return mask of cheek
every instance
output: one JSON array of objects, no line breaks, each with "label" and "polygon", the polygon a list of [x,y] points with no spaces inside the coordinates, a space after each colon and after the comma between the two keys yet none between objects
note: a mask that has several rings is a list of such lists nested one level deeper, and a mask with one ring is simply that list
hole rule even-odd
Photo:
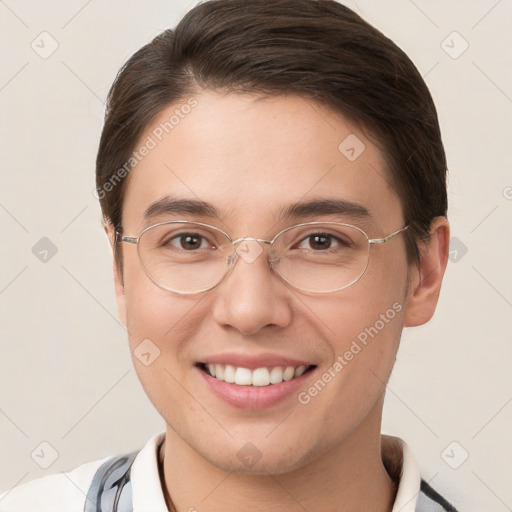
[{"label": "cheek", "polygon": [[386,381],[392,368],[398,348],[403,322],[403,312],[404,308],[402,295],[397,289],[396,293],[383,293],[373,296],[363,297],[347,296],[334,307],[323,309],[323,319],[330,328],[328,339],[332,353],[331,360],[336,364],[335,373],[344,375],[343,379],[349,395],[355,397],[363,394],[371,388],[375,390],[382,388],[382,381]]},{"label": "cheek", "polygon": [[[402,323],[402,307],[400,301],[393,301],[391,297],[380,297],[377,304],[370,304],[365,308],[361,300],[351,301],[347,296],[347,301],[337,305],[339,309],[323,310],[323,319],[330,324],[332,331],[327,341],[332,355],[323,367],[319,370],[316,380],[309,383],[309,387],[301,389],[297,397],[299,404],[299,412],[305,435],[311,436],[311,444],[317,439],[322,439],[320,450],[338,442],[345,437],[350,435],[358,426],[379,409],[376,405],[381,398],[394,363],[399,341]],[[374,417],[373,421],[378,422],[378,418]]]},{"label": "cheek", "polygon": [[171,411],[183,410],[188,399],[179,383],[185,383],[191,365],[190,357],[187,357],[187,340],[191,339],[199,323],[197,303],[202,299],[194,296],[180,296],[159,288],[146,275],[140,266],[126,266],[125,287],[128,337],[133,363],[139,379],[148,397],[163,417],[168,418]]},{"label": "cheek", "polygon": [[[312,388],[303,390],[302,403],[309,403],[315,411],[351,411],[351,418],[344,418],[344,427],[350,430],[369,410],[382,393],[393,367],[403,325],[403,318],[406,282],[406,266],[397,263],[396,270],[392,276],[386,276],[383,268],[371,267],[359,282],[336,295],[321,299],[315,298],[309,299],[306,305],[313,313],[309,321],[315,321],[318,328],[322,329],[330,352],[326,366],[322,370]],[[332,427],[334,436],[340,420],[335,415],[326,417],[326,423]]]},{"label": "cheek", "polygon": [[127,315],[127,326],[130,342],[132,347],[146,338],[160,340],[172,336],[173,331],[181,329],[181,321],[186,318],[187,314],[197,299],[176,295],[157,286],[145,273],[139,262],[136,252],[134,251],[125,258],[124,284],[125,300]]},{"label": "cheek", "polygon": [[372,352],[375,352],[375,357],[380,357],[385,350],[392,352],[398,342],[402,326],[402,313],[405,306],[407,274],[407,267],[404,261],[377,262],[370,263],[366,272],[359,281],[350,287],[335,294],[319,298],[310,298],[306,305],[315,313],[325,326],[325,333],[329,339],[329,343],[336,356],[340,355],[350,349],[352,341],[357,341],[366,348],[370,347],[369,341],[373,339],[386,340],[386,347],[376,344],[372,344]]},{"label": "cheek", "polygon": [[[185,371],[185,352],[187,345],[186,341],[190,338],[199,321],[196,306],[201,297],[177,295],[162,289],[153,283],[137,262],[127,261],[125,273],[125,296],[128,337],[134,366],[144,386],[160,388],[163,382],[169,379],[169,373],[176,376]],[[146,389],[150,395],[151,391]]]}]

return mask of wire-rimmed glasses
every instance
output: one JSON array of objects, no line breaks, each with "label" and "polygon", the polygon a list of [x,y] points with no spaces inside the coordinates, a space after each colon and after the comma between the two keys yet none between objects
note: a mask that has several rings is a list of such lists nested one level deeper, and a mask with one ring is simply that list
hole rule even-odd
[{"label": "wire-rimmed glasses", "polygon": [[408,225],[382,238],[370,239],[362,229],[349,224],[334,222],[308,222],[285,228],[270,240],[251,237],[233,239],[221,229],[204,223],[181,220],[174,220],[155,224],[144,229],[138,237],[123,236],[119,230],[115,232],[120,241],[137,245],[138,254],[143,270],[154,283],[165,290],[180,294],[195,294],[213,289],[228,275],[239,259],[252,264],[264,251],[264,245],[268,246],[269,252],[268,261],[271,269],[283,280],[296,289],[311,293],[330,293],[345,289],[359,281],[368,267],[371,245],[385,243],[406,230]]}]

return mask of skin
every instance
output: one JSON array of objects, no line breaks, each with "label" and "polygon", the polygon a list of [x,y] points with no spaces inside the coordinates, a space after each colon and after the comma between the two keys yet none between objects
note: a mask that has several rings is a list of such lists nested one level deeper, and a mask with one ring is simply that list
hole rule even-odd
[{"label": "skin", "polygon": [[[188,296],[172,293],[155,286],[140,267],[135,244],[123,244],[123,277],[113,265],[119,314],[128,331],[131,352],[148,337],[162,353],[149,367],[132,358],[145,391],[167,424],[165,443],[162,448],[164,484],[177,510],[239,511],[243,503],[243,510],[298,511],[391,510],[397,488],[382,465],[380,428],[385,387],[393,366],[403,327],[426,323],[434,313],[447,260],[449,229],[445,218],[436,218],[432,223],[430,243],[421,245],[421,265],[408,266],[403,234],[372,248],[368,270],[360,281],[343,291],[320,295],[303,293],[285,284],[269,268],[265,252],[251,265],[240,260],[222,284],[207,292]],[[188,219],[212,224],[228,232],[233,238],[250,236],[268,239],[289,225],[316,220],[347,222],[360,226],[371,238],[385,236],[405,226],[401,203],[386,179],[388,172],[382,155],[369,138],[340,115],[297,96],[263,97],[204,91],[194,96],[199,104],[136,167],[130,175],[123,208],[123,234],[136,237],[147,224],[142,217],[147,206],[167,195],[210,202],[220,211],[219,218],[190,215],[167,215],[156,220]],[[325,388],[307,404],[299,404],[296,395],[264,410],[241,410],[220,400],[204,383],[195,366],[203,357],[226,352],[255,355],[265,352],[312,361],[318,366],[301,389],[307,390],[365,328],[371,326],[396,302],[403,308]],[[313,198],[346,199],[363,205],[371,214],[369,221],[330,215],[287,222],[276,222],[275,212],[284,205]],[[351,163],[337,148],[349,134],[356,134],[367,148]],[[246,467],[236,454],[250,441],[262,456],[254,466]],[[142,142],[177,106],[172,105],[154,119],[141,138]],[[106,225],[107,235],[113,240],[112,225]]]}]

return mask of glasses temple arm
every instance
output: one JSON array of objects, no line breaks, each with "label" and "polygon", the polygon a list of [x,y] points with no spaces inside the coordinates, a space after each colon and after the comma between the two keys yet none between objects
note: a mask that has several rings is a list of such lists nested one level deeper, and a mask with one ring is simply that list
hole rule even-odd
[{"label": "glasses temple arm", "polygon": [[369,239],[369,243],[372,244],[380,244],[385,243],[397,235],[403,232],[409,228],[409,225],[406,226],[382,238]]},{"label": "glasses temple arm", "polygon": [[134,244],[138,244],[139,238],[130,237],[122,235],[122,230],[118,228],[118,229],[115,230],[115,240],[116,244],[121,242],[125,242]]}]

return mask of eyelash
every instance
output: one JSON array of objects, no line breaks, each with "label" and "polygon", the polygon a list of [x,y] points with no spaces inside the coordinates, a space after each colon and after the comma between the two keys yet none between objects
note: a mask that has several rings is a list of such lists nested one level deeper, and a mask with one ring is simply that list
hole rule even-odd
[{"label": "eyelash", "polygon": [[[335,242],[341,247],[347,248],[351,246],[350,241],[342,239],[334,234],[322,232],[313,232],[315,233],[310,233],[300,239],[293,247],[298,246],[307,241],[315,237],[323,238],[327,238],[331,244]],[[183,245],[183,239],[186,237],[199,238],[201,241],[199,249],[201,249],[205,240],[211,246],[215,246],[218,244],[210,243],[207,237],[199,233],[189,232],[174,234],[172,236],[168,237],[162,241],[161,246],[169,246],[174,247],[171,242],[176,240]],[[334,247],[329,247],[325,250],[332,249]]]}]

